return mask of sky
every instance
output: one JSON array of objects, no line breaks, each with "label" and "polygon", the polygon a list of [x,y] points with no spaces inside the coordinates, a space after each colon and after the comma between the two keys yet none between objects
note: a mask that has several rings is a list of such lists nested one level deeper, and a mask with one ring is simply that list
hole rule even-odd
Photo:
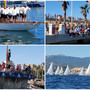
[{"label": "sky", "polygon": [[[16,64],[14,65],[21,64],[33,64],[40,65],[43,61],[44,63],[44,47],[42,46],[9,46],[8,45],[8,49],[11,49],[11,61],[12,61]],[[6,49],[7,47],[5,46],[0,46],[0,63],[3,63],[1,62],[6,60]]]},{"label": "sky", "polygon": [[46,56],[49,55],[57,55],[62,54],[67,56],[78,57],[82,58],[85,57],[90,57],[90,46],[84,45],[86,46],[47,46],[46,49]]},{"label": "sky", "polygon": [[[54,14],[60,15],[58,14],[63,15],[62,4],[64,2],[52,1],[47,1],[46,4],[46,14],[51,13],[49,14],[56,15]],[[84,18],[82,14],[80,14],[81,10],[80,7],[86,4],[88,4],[89,7],[90,5],[85,1],[73,1],[73,3],[71,4],[71,1],[69,1],[70,5],[68,7],[67,12],[67,16],[71,16],[71,5],[74,7],[72,8],[73,12],[72,10],[73,14],[73,17],[78,18],[79,17],[80,18]],[[90,14],[88,14],[87,18],[89,18],[90,20]],[[89,9],[89,11],[90,11],[90,10]]]}]

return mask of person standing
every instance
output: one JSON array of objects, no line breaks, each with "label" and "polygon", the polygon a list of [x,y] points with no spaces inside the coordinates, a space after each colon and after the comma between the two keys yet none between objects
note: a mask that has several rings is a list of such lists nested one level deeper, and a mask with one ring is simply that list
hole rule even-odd
[{"label": "person standing", "polygon": [[17,4],[16,8],[17,16],[17,21],[19,21],[19,13],[20,9]]},{"label": "person standing", "polygon": [[1,8],[1,22],[4,22],[4,9],[2,5]]},{"label": "person standing", "polygon": [[12,9],[13,8],[9,7],[8,18],[9,16],[9,21],[12,21]]},{"label": "person standing", "polygon": [[26,21],[27,17],[26,16],[27,10],[31,10],[32,9],[26,6],[24,6],[23,11],[23,20]]},{"label": "person standing", "polygon": [[4,8],[4,22],[7,23],[8,13],[8,9],[6,8],[8,7]]},{"label": "person standing", "polygon": [[16,23],[17,15],[17,11],[15,6],[14,4],[14,9],[12,10],[13,18],[13,23],[15,21]]},{"label": "person standing", "polygon": [[20,20],[24,21],[23,20],[23,17],[22,19],[23,15],[23,7],[21,5],[19,10],[20,14]]},{"label": "person standing", "polygon": [[56,24],[56,33],[55,31],[56,35],[58,33],[59,25],[57,21],[56,20],[55,26]]}]

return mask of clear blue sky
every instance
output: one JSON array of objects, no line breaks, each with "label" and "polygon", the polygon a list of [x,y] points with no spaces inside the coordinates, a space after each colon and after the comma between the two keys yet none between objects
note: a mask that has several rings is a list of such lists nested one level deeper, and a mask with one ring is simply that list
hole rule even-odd
[{"label": "clear blue sky", "polygon": [[[23,63],[28,64],[34,64],[38,65],[42,63],[43,61],[44,63],[44,47],[42,46],[8,46],[9,49],[11,49],[11,60],[16,64],[14,65],[19,64],[25,64]],[[0,46],[0,63],[3,63],[1,62],[6,60],[6,46]]]},{"label": "clear blue sky", "polygon": [[[90,7],[90,4],[89,6],[88,2],[84,1],[73,1],[73,16],[77,18],[77,17],[84,18],[83,15],[84,14],[80,14],[81,10],[80,7],[86,4],[88,4],[88,7]],[[88,18],[90,19],[90,11],[89,9],[89,13],[87,17]]]},{"label": "clear blue sky", "polygon": [[[60,15],[58,14],[63,15],[62,4],[64,2],[52,1],[46,1],[46,14],[48,14],[48,13],[53,15],[57,14]],[[67,16],[71,16],[71,1],[70,3],[69,1],[70,5],[68,6],[67,13],[68,11]]]},{"label": "clear blue sky", "polygon": [[86,57],[90,57],[90,46],[47,46],[46,49],[46,55],[55,55],[62,54],[67,56],[80,57],[81,58]]},{"label": "clear blue sky", "polygon": [[[62,2],[54,1],[47,1],[46,4],[46,14],[50,13],[51,14],[53,15],[58,14],[63,15],[62,4]],[[80,7],[86,4],[88,4],[89,7],[90,5],[85,1],[73,1],[73,16],[77,18],[77,17],[82,18],[83,18],[83,15],[81,14],[80,13],[81,10]],[[67,16],[71,16],[71,1],[69,1],[70,5],[68,7],[67,12]],[[90,14],[89,12],[88,18],[90,19]],[[89,11],[90,11],[90,10],[89,9]]]}]

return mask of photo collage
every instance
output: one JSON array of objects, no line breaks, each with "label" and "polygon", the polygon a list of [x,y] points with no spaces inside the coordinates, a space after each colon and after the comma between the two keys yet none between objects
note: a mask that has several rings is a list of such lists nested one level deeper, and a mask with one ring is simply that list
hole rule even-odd
[{"label": "photo collage", "polygon": [[0,0],[0,89],[42,89],[40,90],[45,89],[45,90],[50,89],[90,89],[90,52],[89,54],[90,46],[90,0],[58,0]]}]

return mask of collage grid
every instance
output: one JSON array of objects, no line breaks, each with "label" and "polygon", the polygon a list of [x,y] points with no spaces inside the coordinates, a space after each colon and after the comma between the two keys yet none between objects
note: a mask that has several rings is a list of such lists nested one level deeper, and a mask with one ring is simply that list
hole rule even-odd
[{"label": "collage grid", "polygon": [[0,89],[41,89],[39,90],[46,89],[61,89],[59,90],[66,89],[90,89],[90,53],[89,55],[90,47],[90,1],[88,0],[34,0],[0,0],[0,54]]}]

